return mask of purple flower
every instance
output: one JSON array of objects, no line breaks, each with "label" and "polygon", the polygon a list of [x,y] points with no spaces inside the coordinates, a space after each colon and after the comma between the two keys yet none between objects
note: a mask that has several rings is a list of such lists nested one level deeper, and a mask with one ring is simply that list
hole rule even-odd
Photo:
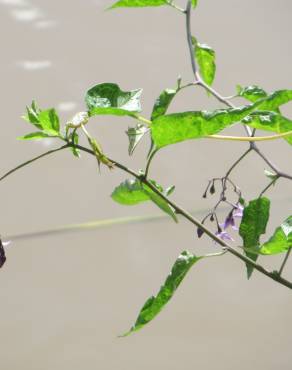
[{"label": "purple flower", "polygon": [[234,241],[234,239],[224,230],[219,230],[214,234],[217,236],[221,239],[225,241]]},{"label": "purple flower", "polygon": [[240,218],[244,217],[243,216],[244,207],[239,203],[236,207],[235,210],[237,210],[233,213],[233,217]]},{"label": "purple flower", "polygon": [[228,215],[223,224],[220,224],[220,227],[224,230],[226,230],[230,225],[232,228],[232,229],[237,231],[238,229],[236,225],[235,226],[234,214],[233,216],[233,211],[231,211]]}]

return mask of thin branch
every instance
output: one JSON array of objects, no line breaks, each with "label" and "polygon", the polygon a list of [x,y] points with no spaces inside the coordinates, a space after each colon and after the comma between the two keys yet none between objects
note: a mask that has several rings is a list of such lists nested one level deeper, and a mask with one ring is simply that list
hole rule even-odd
[{"label": "thin branch", "polygon": [[1,177],[0,176],[0,181],[4,180],[6,178],[15,172],[24,167],[40,159],[49,155],[70,147],[69,143],[56,149],[51,150],[44,153],[25,162],[19,165],[6,173]]},{"label": "thin branch", "polygon": [[186,24],[187,38],[189,49],[191,61],[192,68],[196,83],[197,82],[201,81],[201,78],[199,74],[195,57],[195,46],[193,46],[191,28],[191,16],[192,4],[191,0],[189,0],[187,4],[187,7],[185,12],[186,16]]},{"label": "thin branch", "polygon": [[288,260],[291,252],[291,248],[290,247],[286,254],[282,264],[279,270],[279,274],[281,277],[281,275]]}]

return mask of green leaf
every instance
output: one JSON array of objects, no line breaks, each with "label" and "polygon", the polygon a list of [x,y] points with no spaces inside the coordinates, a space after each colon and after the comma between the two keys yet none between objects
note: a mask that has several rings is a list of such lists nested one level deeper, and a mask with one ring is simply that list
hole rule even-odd
[{"label": "green leaf", "polygon": [[262,103],[257,107],[258,110],[267,111],[276,111],[280,106],[285,104],[291,101],[292,99],[292,90],[279,90],[267,96],[266,98],[262,99]]},{"label": "green leaf", "polygon": [[129,127],[126,133],[129,139],[129,146],[128,151],[129,155],[132,155],[135,149],[144,136],[149,130],[149,128],[140,123],[139,123],[135,126],[137,127]]},{"label": "green leaf", "polygon": [[280,227],[276,228],[276,229],[272,237],[265,243],[261,246],[260,251],[259,249],[260,254],[268,255],[272,255],[281,253],[285,252],[290,248],[292,247],[292,216],[289,216],[283,223]]},{"label": "green leaf", "polygon": [[60,124],[58,115],[55,109],[53,108],[43,111],[38,108],[37,104],[33,101],[30,107],[26,107],[27,113],[28,114],[22,117],[27,121],[31,123],[39,129],[50,135],[58,136],[60,132]]},{"label": "green leaf", "polygon": [[[112,5],[110,9],[121,7],[146,7],[157,6],[166,5],[168,1],[164,0],[120,0],[113,5]],[[195,0],[191,0],[193,1]]]},{"label": "green leaf", "polygon": [[211,47],[205,44],[198,43],[196,39],[197,38],[192,37],[192,40],[195,53],[195,57],[198,63],[199,67],[200,73],[204,81],[210,86],[211,86],[214,80],[216,71],[216,65],[215,61],[216,57],[215,52]]},{"label": "green leaf", "polygon": [[100,115],[116,115],[121,116],[126,115],[135,117],[137,112],[141,112],[141,105],[140,100],[142,92],[142,89],[140,89],[129,91],[122,91],[117,84],[109,83],[102,83],[104,84],[99,84],[91,88],[87,93],[85,99],[89,112],[89,116]]},{"label": "green leaf", "polygon": [[112,199],[116,202],[123,205],[135,205],[149,200],[149,195],[145,192],[143,187],[140,181],[132,179],[128,179],[122,183],[117,187],[116,187],[111,195]]},{"label": "green leaf", "polygon": [[269,170],[266,170],[265,168],[264,172],[265,176],[270,179],[270,180],[275,181],[277,180],[279,176],[275,173]]},{"label": "green leaf", "polygon": [[183,280],[193,265],[204,257],[197,257],[189,252],[184,250],[175,262],[172,268],[171,272],[168,276],[165,282],[158,293],[157,296],[153,296],[148,299],[142,308],[134,325],[124,336],[126,336],[134,332],[139,330],[155,318],[164,307],[168,303]]},{"label": "green leaf", "polygon": [[[78,145],[79,141],[79,136],[75,129],[69,136],[68,138],[70,142],[71,142],[75,145]],[[73,146],[69,148],[70,149],[75,157],[79,158],[81,157],[80,152],[80,150]]]},{"label": "green leaf", "polygon": [[197,6],[198,2],[198,0],[192,0],[193,9],[194,8]]},{"label": "green leaf", "polygon": [[41,111],[38,116],[39,122],[40,125],[42,130],[49,134],[55,134],[55,135],[59,134],[60,128],[59,118],[54,108],[43,111]]},{"label": "green leaf", "polygon": [[[259,256],[257,254],[260,248],[260,236],[266,232],[266,227],[269,219],[270,201],[268,198],[262,197],[257,199],[256,199],[249,202],[248,206],[244,208],[243,217],[240,226],[239,233],[243,240],[243,246],[246,251],[246,255],[255,262]],[[253,271],[253,267],[247,263],[247,273],[249,279]],[[255,251],[255,253],[249,252],[253,250]]]},{"label": "green leaf", "polygon": [[[113,200],[120,204],[125,205],[135,205],[147,201],[151,200],[162,210],[173,218],[175,222],[177,222],[177,218],[174,212],[167,202],[163,199],[150,188],[136,179],[131,179],[125,181],[115,188],[111,196]],[[162,194],[164,189],[154,181],[152,179],[151,182]]]},{"label": "green leaf", "polygon": [[241,120],[255,109],[255,105],[250,105],[232,109],[222,109],[211,112],[205,111],[200,111],[177,113],[161,116],[157,118],[152,122],[151,129],[152,138],[156,146],[159,148],[176,143],[191,139],[195,139],[218,133],[226,127]]},{"label": "green leaf", "polygon": [[251,102],[255,102],[260,99],[267,97],[268,95],[263,89],[255,85],[252,85],[244,88],[238,85],[237,88],[237,90],[238,96],[243,97],[249,101]]},{"label": "green leaf", "polygon": [[56,137],[59,135],[52,135],[39,131],[40,132],[35,132],[16,138],[19,140],[39,140],[49,138]]},{"label": "green leaf", "polygon": [[165,89],[160,95],[155,102],[152,113],[151,118],[152,121],[160,116],[165,114],[174,98],[177,92],[177,90],[171,89]]},{"label": "green leaf", "polygon": [[26,107],[27,115],[24,115],[22,118],[28,122],[32,123],[35,126],[40,129],[41,129],[41,127],[39,123],[39,118],[38,118],[40,111],[35,101],[32,101],[31,107],[28,106]]},{"label": "green leaf", "polygon": [[[242,120],[242,123],[246,124],[254,128],[263,130],[272,131],[278,133],[284,133],[292,130],[292,121],[286,118],[280,114],[275,112],[253,112]],[[288,143],[292,145],[292,136],[288,136],[284,138]]]}]

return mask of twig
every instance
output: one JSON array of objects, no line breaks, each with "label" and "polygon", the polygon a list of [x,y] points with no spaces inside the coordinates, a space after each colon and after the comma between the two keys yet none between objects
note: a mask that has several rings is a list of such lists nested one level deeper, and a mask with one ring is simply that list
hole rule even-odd
[{"label": "twig", "polygon": [[67,148],[71,146],[68,144],[67,144],[55,149],[51,150],[44,153],[25,162],[19,165],[6,173],[1,177],[0,176],[0,181],[4,180],[7,177],[18,170],[44,157],[62,150]]},{"label": "twig", "polygon": [[279,275],[280,277],[288,260],[291,252],[291,248],[290,247],[286,254],[282,264],[279,270]]}]

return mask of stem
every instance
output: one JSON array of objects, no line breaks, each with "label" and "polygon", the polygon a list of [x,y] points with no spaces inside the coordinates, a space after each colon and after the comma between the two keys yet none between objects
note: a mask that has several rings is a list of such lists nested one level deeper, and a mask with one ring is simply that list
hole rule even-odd
[{"label": "stem", "polygon": [[145,174],[145,178],[149,177],[148,176],[149,171],[150,167],[150,165],[155,155],[158,151],[160,149],[157,149],[153,150],[149,157],[146,165]]},{"label": "stem", "polygon": [[284,259],[282,264],[279,270],[279,275],[280,277],[288,260],[291,252],[291,247],[287,252]]},{"label": "stem", "polygon": [[260,199],[272,185],[273,186],[279,178],[278,176],[270,182],[262,191],[259,196]]},{"label": "stem", "polygon": [[[150,182],[143,176],[142,176],[118,162],[109,158],[110,161],[114,162],[116,167],[128,173],[138,179],[147,186],[164,200],[171,206],[173,207],[177,214],[180,214],[194,225],[200,228],[212,239],[220,245],[226,250],[233,255],[240,259],[244,262],[254,267],[258,271],[280,284],[292,289],[292,283],[285,279],[280,276],[276,273],[268,271],[263,267],[239,252],[235,249],[229,245],[212,232],[203,224],[189,213],[171,200],[162,193]],[[94,156],[94,151],[76,144],[76,147],[80,150],[86,152]]]},{"label": "stem", "polygon": [[9,171],[1,177],[0,176],[0,181],[4,180],[4,179],[18,170],[40,159],[49,155],[57,152],[67,148],[71,146],[70,144],[66,144],[56,149],[51,150],[44,153],[25,162],[21,164]]},{"label": "stem", "polygon": [[196,83],[197,82],[201,81],[201,78],[199,74],[195,57],[195,46],[193,46],[191,30],[191,16],[192,4],[191,0],[189,0],[187,4],[187,7],[185,12],[186,16],[186,21],[187,39],[189,47],[191,62],[193,72],[195,79]]}]

